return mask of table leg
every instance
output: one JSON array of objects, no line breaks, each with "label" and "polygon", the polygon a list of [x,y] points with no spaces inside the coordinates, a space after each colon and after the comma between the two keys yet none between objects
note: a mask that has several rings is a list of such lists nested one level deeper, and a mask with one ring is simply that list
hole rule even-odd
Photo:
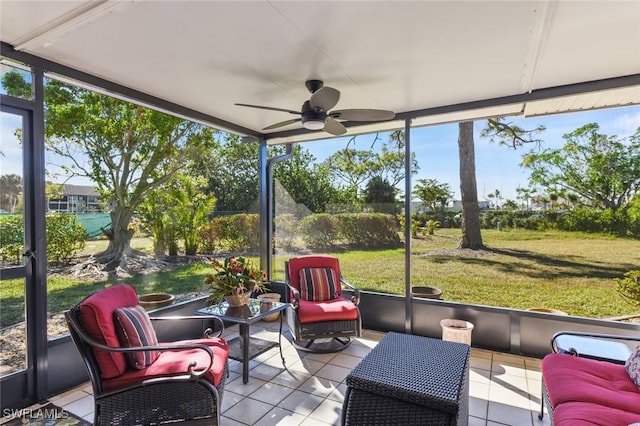
[{"label": "table leg", "polygon": [[249,359],[249,339],[250,341],[249,333],[249,325],[240,323],[239,326],[240,331],[240,335],[242,339],[242,347],[243,379],[244,384],[248,383]]},{"label": "table leg", "polygon": [[544,384],[542,384],[541,387],[541,396],[540,411],[538,415],[538,417],[541,421],[543,419],[544,413]]},{"label": "table leg", "polygon": [[286,368],[285,358],[284,358],[282,350],[282,345],[281,341],[283,324],[283,312],[280,312],[280,322],[278,339],[278,343],[281,359],[284,367]]}]

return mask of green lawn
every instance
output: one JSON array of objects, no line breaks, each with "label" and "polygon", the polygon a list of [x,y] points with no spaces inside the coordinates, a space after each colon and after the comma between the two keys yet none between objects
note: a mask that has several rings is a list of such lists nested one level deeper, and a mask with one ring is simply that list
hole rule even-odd
[{"label": "green lawn", "polygon": [[[460,230],[440,229],[432,236],[412,240],[411,273],[413,285],[427,285],[439,287],[444,291],[443,298],[447,300],[487,305],[524,309],[532,307],[543,307],[559,309],[574,315],[602,318],[636,313],[637,309],[624,302],[616,292],[613,278],[620,277],[629,270],[640,268],[640,241],[599,235],[553,231],[541,232],[522,230],[483,230],[483,240],[493,252],[480,256],[470,257],[450,256],[445,251],[457,247]],[[404,248],[381,250],[355,250],[331,252],[340,258],[344,277],[363,290],[404,295]],[[135,286],[139,293],[162,291],[176,294],[196,291],[202,280],[202,275],[210,270],[207,266],[195,264],[174,270],[121,280]],[[104,287],[105,282],[85,283],[68,277],[50,276],[48,280],[50,313],[62,311],[97,289]],[[6,326],[22,320],[24,308],[22,304],[23,286],[20,280],[2,281],[0,292],[0,327]],[[284,257],[276,257],[274,264],[274,279],[283,279]],[[142,239],[131,242],[135,248],[149,249],[151,240]],[[103,249],[106,241],[88,243],[87,251]]]},{"label": "green lawn", "polygon": [[[627,304],[616,292],[613,278],[620,277],[629,270],[640,268],[640,241],[565,232],[500,231],[484,230],[483,237],[485,244],[495,250],[496,254],[473,258],[455,258],[444,256],[412,256],[412,282],[436,285],[444,290],[446,299],[471,303],[518,308],[543,307],[559,309],[573,315],[596,317],[608,317],[633,313],[638,310]],[[436,240],[459,234],[449,230],[438,232],[440,236],[432,241],[435,246],[441,244]]]},{"label": "green lawn", "polygon": [[[574,315],[602,318],[630,314],[638,312],[616,293],[613,278],[622,276],[628,270],[640,268],[640,241],[599,235],[554,231],[542,232],[522,230],[499,231],[495,230],[483,230],[483,241],[495,253],[469,258],[444,255],[428,255],[437,250],[457,248],[460,230],[442,229],[429,238],[413,239],[412,244],[411,269],[412,285],[428,285],[443,289],[443,298],[447,300],[522,309],[537,307],[556,308]],[[338,252],[332,253],[340,257],[343,273],[347,279],[361,289],[396,294],[404,294],[404,248],[395,250]],[[277,276],[282,276],[282,266],[277,269]]]}]

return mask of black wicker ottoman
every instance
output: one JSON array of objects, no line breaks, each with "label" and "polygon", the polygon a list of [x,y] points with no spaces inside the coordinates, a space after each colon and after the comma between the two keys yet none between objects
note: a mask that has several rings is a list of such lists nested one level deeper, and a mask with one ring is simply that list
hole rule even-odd
[{"label": "black wicker ottoman", "polygon": [[389,332],[378,344],[354,369],[346,378],[347,387],[341,420],[342,425],[468,425],[469,385],[469,359],[470,347],[464,344],[417,336]]}]

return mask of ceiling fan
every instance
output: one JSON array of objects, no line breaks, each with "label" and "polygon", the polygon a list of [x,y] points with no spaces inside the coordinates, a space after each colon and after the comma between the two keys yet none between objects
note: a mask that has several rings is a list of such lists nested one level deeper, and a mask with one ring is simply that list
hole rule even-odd
[{"label": "ceiling fan", "polygon": [[264,128],[263,130],[269,130],[289,125],[300,121],[307,130],[323,130],[330,134],[338,136],[347,132],[346,128],[339,120],[348,121],[371,122],[391,120],[395,117],[395,113],[391,111],[372,109],[349,109],[328,111],[338,103],[340,96],[340,91],[330,87],[326,87],[321,80],[309,80],[305,83],[307,88],[312,94],[309,100],[305,101],[300,111],[264,106],[237,103],[234,105],[268,110],[286,112],[301,117],[280,122]]}]

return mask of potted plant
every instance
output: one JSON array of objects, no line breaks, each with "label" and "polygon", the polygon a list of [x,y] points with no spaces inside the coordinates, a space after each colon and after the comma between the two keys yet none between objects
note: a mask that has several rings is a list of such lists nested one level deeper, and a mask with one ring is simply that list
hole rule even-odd
[{"label": "potted plant", "polygon": [[205,275],[204,279],[205,289],[211,293],[207,300],[209,303],[216,304],[221,303],[224,299],[228,302],[230,306],[243,306],[252,292],[261,292],[265,290],[266,284],[266,273],[258,268],[254,268],[251,263],[243,257],[232,256],[225,258],[223,263],[216,259],[209,259],[209,260],[215,272]]}]

